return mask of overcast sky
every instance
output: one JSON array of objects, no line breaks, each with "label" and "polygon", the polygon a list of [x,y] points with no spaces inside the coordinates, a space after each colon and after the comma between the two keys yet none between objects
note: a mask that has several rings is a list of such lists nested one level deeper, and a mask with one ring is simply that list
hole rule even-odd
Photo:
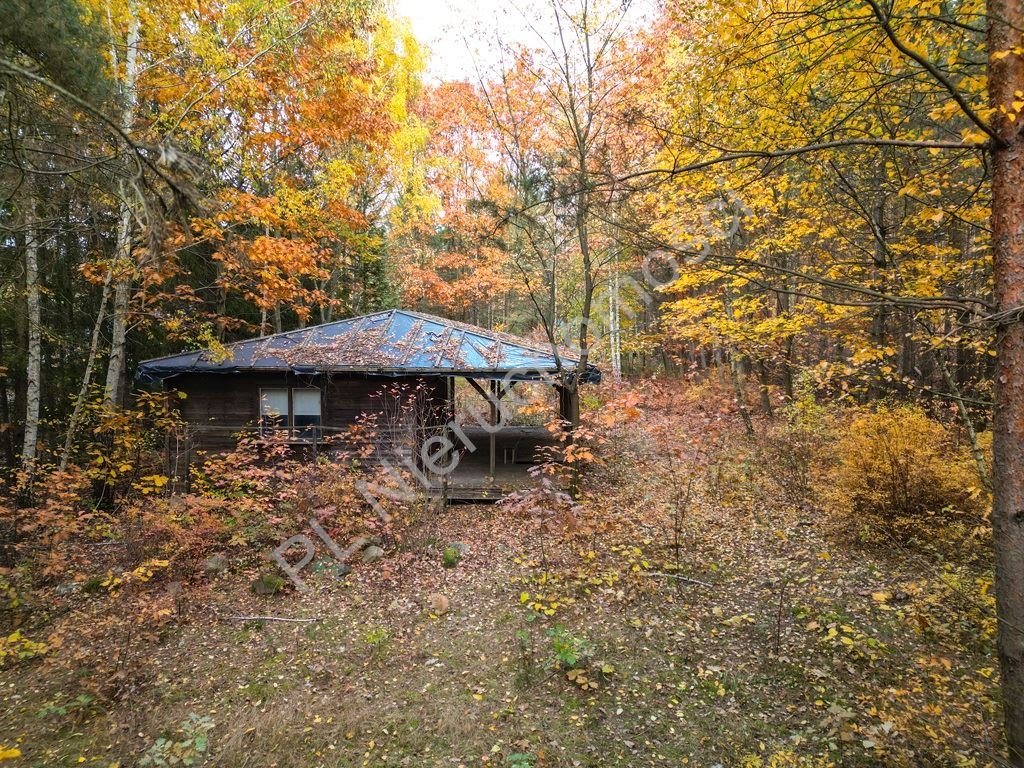
[{"label": "overcast sky", "polygon": [[[497,39],[509,43],[534,47],[540,45],[540,40],[525,18],[521,7],[531,13],[543,9],[546,4],[541,0],[521,0],[517,3],[506,0],[394,0],[396,13],[410,18],[416,38],[430,49],[428,78],[435,81],[448,80],[478,80],[477,69],[494,70],[501,61]],[[634,0],[630,16],[634,24],[650,12],[657,0]]]},{"label": "overcast sky", "polygon": [[430,49],[428,78],[432,80],[477,80],[477,66],[487,70],[498,64],[497,45],[483,43],[499,34],[505,39],[527,42],[528,30],[519,15],[509,9],[509,0],[395,0],[397,14],[410,18],[416,38]]}]

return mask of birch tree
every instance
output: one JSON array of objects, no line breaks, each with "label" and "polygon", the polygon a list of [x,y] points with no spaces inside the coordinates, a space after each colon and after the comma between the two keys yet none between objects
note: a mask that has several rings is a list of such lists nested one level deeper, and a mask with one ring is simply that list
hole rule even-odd
[{"label": "birch tree", "polygon": [[41,308],[41,293],[39,277],[39,263],[40,241],[35,198],[29,194],[24,201],[24,243],[25,297],[27,313],[27,370],[26,407],[23,445],[21,455],[23,467],[30,470],[37,457],[37,445],[39,438],[39,427],[41,392],[42,327]]}]

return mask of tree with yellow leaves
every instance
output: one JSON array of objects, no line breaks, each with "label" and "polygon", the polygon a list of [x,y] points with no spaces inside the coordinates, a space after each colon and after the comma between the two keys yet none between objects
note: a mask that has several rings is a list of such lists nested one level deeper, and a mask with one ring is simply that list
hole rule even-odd
[{"label": "tree with yellow leaves", "polygon": [[[651,243],[690,258],[690,270],[676,285],[675,328],[730,345],[737,357],[768,352],[764,323],[774,311],[781,319],[781,340],[813,346],[804,359],[822,358],[848,389],[859,377],[865,397],[893,389],[928,386],[935,377],[922,371],[930,365],[961,409],[969,399],[957,390],[957,377],[966,367],[985,375],[990,342],[995,353],[993,515],[1004,710],[1011,764],[1024,766],[1024,515],[1024,324],[1024,151],[1020,115],[1024,107],[1024,6],[1018,1],[910,4],[896,1],[767,3],[730,0],[670,6],[675,42],[668,51],[676,75],[665,82],[648,117],[665,139],[658,165],[628,176],[635,189],[665,179],[658,193],[665,200],[645,233]],[[725,229],[701,227],[700,210],[710,202],[735,194],[744,206]],[[801,334],[807,323],[833,329],[825,339]]]}]

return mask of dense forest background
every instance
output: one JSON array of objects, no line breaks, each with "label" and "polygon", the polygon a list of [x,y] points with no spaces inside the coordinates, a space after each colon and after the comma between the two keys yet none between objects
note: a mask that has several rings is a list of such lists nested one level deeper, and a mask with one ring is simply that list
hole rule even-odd
[{"label": "dense forest background", "polygon": [[[990,332],[979,320],[991,300],[986,162],[970,142],[978,131],[926,69],[894,48],[874,18],[832,19],[811,36],[808,16],[780,16],[771,28],[755,26],[741,4],[707,24],[712,8],[665,6],[635,18],[619,4],[540,8],[528,23],[562,32],[531,47],[488,39],[502,65],[473,82],[424,82],[426,52],[386,5],[371,3],[100,3],[48,0],[45,8],[12,4],[4,45],[2,335],[0,339],[0,452],[8,469],[24,458],[73,451],[82,406],[100,390],[108,402],[124,403],[138,360],[400,305],[586,349],[609,373],[718,371],[757,384],[765,411],[775,390],[792,399],[797,382],[855,401],[897,396],[965,409],[964,418],[983,427],[991,394]],[[900,38],[944,62],[967,99],[981,100],[980,33],[924,10],[920,18],[899,17]],[[770,158],[758,154],[765,143],[825,146],[821,151]],[[741,153],[735,162],[682,173],[724,153]]]}]

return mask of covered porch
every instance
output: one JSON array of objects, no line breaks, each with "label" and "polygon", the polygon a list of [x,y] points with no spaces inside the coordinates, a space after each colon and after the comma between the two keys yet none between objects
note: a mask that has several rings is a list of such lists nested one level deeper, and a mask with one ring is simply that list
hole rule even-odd
[{"label": "covered porch", "polygon": [[434,392],[445,392],[443,407],[427,410],[428,416],[419,418],[404,438],[390,444],[385,440],[380,446],[382,456],[392,455],[417,476],[431,498],[457,502],[496,500],[511,492],[531,488],[536,482],[537,466],[560,460],[562,440],[547,426],[556,421],[572,423],[578,416],[578,393],[548,379],[525,378],[520,379],[459,376],[446,378],[444,387],[430,387]]},{"label": "covered porch", "polygon": [[471,501],[496,500],[509,493],[529,487],[534,482],[530,470],[547,460],[559,443],[544,426],[506,426],[492,436],[483,428],[464,428],[465,435],[476,447],[475,451],[463,450],[454,469],[431,484],[429,495],[434,498],[445,498],[450,501]]}]

